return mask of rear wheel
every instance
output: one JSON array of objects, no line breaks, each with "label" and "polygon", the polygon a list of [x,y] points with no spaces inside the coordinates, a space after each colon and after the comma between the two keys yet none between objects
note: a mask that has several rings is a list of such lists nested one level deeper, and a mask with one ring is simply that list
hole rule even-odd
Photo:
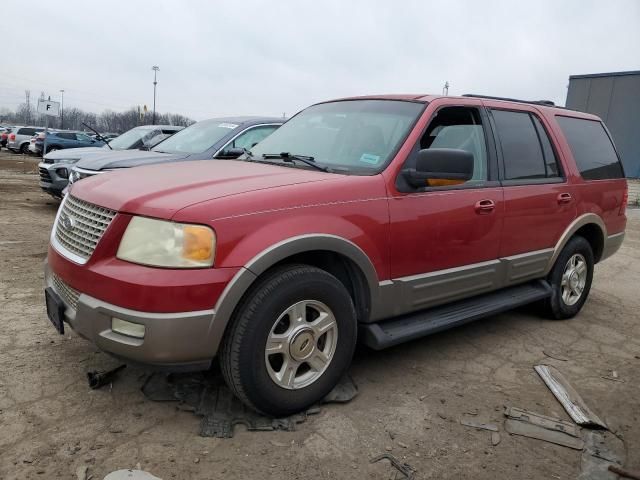
[{"label": "rear wheel", "polygon": [[592,249],[588,241],[579,235],[571,238],[559,255],[548,277],[552,290],[552,294],[545,304],[545,309],[548,316],[555,319],[565,319],[573,317],[580,311],[588,296],[592,282],[594,266],[594,258]]},{"label": "rear wheel", "polygon": [[356,341],[356,322],[355,311],[351,297],[341,282],[326,271],[306,265],[293,265],[275,270],[262,279],[242,303],[224,338],[219,358],[225,379],[231,389],[245,404],[268,415],[279,416],[289,415],[303,410],[318,402],[330,392],[340,379],[350,364]]},{"label": "rear wheel", "polygon": [[27,143],[25,143],[21,145],[19,151],[23,154],[28,154],[29,152],[29,144]]}]

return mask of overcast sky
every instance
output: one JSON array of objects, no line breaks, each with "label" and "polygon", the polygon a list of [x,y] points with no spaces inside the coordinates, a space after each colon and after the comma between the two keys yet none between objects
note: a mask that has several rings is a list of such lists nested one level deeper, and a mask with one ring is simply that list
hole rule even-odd
[{"label": "overcast sky", "polygon": [[198,120],[221,115],[248,114],[290,115],[314,102],[344,96],[380,93],[441,93],[444,82],[450,82],[450,94],[476,93],[532,99],[549,99],[564,105],[569,75],[624,70],[640,70],[640,0],[559,0],[377,1],[237,0],[232,2],[188,1],[127,1],[91,2],[66,0],[62,2],[12,2],[10,16],[4,7],[0,35],[3,53],[0,69],[0,107],[14,108],[24,100],[24,89],[30,89],[32,101],[43,91],[56,100],[65,88],[64,105],[101,113],[103,109],[122,110],[135,105],[153,105],[152,65],[159,65],[157,111],[184,114]]}]

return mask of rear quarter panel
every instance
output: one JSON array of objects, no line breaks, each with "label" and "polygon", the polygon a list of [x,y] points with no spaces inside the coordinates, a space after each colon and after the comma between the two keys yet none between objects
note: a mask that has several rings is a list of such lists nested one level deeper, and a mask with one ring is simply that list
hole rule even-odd
[{"label": "rear quarter panel", "polygon": [[[578,217],[586,213],[594,213],[601,217],[607,229],[606,235],[612,235],[624,231],[626,226],[626,217],[624,210],[620,214],[621,207],[626,186],[626,179],[592,180],[584,180],[581,176],[569,145],[556,119],[556,114],[565,114],[567,113],[545,108],[541,113],[551,128],[551,133],[563,160],[563,167],[572,186],[572,193],[575,199]],[[580,118],[602,121],[598,117],[588,114],[580,114]]]}]

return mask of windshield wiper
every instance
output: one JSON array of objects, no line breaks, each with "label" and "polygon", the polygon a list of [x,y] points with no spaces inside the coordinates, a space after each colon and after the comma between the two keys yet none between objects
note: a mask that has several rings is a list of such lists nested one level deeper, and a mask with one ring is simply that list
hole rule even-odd
[{"label": "windshield wiper", "polygon": [[93,131],[96,135],[98,139],[100,139],[108,146],[110,150],[112,150],[114,149],[110,146],[108,141],[96,130],[89,125],[85,124],[87,123],[82,122],[82,125],[88,128]]},{"label": "windshield wiper", "polygon": [[280,159],[285,162],[294,163],[296,160],[306,164],[319,170],[326,172],[330,172],[329,168],[324,166],[318,165],[314,158],[315,157],[302,155],[292,154],[288,152],[282,152],[278,154],[262,154],[263,159]]}]

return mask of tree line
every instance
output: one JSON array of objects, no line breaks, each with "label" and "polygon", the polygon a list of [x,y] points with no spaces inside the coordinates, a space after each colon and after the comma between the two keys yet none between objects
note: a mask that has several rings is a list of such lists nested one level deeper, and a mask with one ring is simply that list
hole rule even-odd
[{"label": "tree line", "polygon": [[[49,128],[63,128],[67,130],[88,130],[81,124],[84,122],[102,133],[122,133],[137,126],[152,124],[153,116],[151,112],[145,112],[137,107],[132,107],[125,111],[119,112],[106,110],[99,114],[85,111],[74,107],[64,109],[62,117],[49,117],[48,122]],[[0,125],[23,125],[46,126],[47,117],[37,113],[34,106],[23,102],[13,111],[5,108],[0,111]],[[156,113],[155,125],[164,125],[189,126],[195,121],[181,114],[165,113]]]}]

